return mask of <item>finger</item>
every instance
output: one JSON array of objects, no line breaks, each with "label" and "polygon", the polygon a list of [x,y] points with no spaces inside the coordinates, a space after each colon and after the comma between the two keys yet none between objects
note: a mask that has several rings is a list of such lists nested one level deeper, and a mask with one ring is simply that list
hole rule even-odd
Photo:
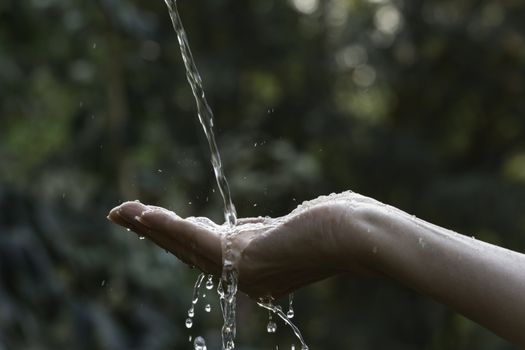
[{"label": "finger", "polygon": [[165,242],[169,242],[171,249],[176,250],[184,249],[196,257],[213,262],[214,264],[221,265],[222,258],[221,253],[220,227],[208,219],[202,218],[195,218],[183,219],[168,210],[160,208],[149,208],[138,217],[139,222],[151,229],[153,233],[158,233],[160,239]]},{"label": "finger", "polygon": [[[185,221],[179,217],[174,213],[163,208],[150,206],[146,206],[138,202],[126,202],[121,205],[113,209],[108,215],[108,219],[120,225],[130,229],[142,236],[146,237],[161,247],[169,251],[188,265],[195,266],[206,272],[216,274],[220,273],[221,259],[221,250],[219,241],[215,254],[211,256],[203,254],[195,244],[190,244],[190,240],[181,238],[188,229],[185,225],[179,225]],[[144,219],[144,214],[155,212],[157,218],[151,222]],[[171,217],[171,224],[165,219]],[[163,225],[158,224],[164,221]]]},{"label": "finger", "polygon": [[112,209],[106,218],[119,225],[129,229],[142,236],[147,236],[149,228],[135,220],[134,218],[142,213],[147,207],[139,202],[126,202]]}]

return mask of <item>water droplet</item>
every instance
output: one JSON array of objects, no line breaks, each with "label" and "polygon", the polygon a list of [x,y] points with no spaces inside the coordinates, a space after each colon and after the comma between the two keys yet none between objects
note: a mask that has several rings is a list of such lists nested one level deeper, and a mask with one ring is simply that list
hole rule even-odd
[{"label": "water droplet", "polygon": [[291,346],[291,350],[295,350],[295,344],[292,344]]},{"label": "water droplet", "polygon": [[193,291],[192,300],[192,305],[190,309],[190,310],[194,309],[193,305],[196,305],[198,301],[199,297],[199,291],[201,287],[203,281],[205,277],[205,274],[201,273],[198,277],[195,283]]},{"label": "water droplet", "polygon": [[257,203],[255,203],[254,202],[253,207],[257,207]]},{"label": "water droplet", "polygon": [[158,169],[158,171],[157,169],[158,173],[162,173],[163,172],[162,169]]},{"label": "water droplet", "polygon": [[277,329],[277,327],[276,323],[272,320],[270,320],[267,325],[267,332],[270,333],[275,333]]},{"label": "water droplet", "polygon": [[185,322],[185,324],[188,329],[192,327],[193,323],[193,322],[192,318],[187,318]]},{"label": "water droplet", "polygon": [[130,232],[131,231],[130,228],[126,228],[126,231]]},{"label": "water droplet", "polygon": [[190,318],[194,317],[194,307],[192,306],[188,311],[188,315]]},{"label": "water droplet", "polygon": [[294,295],[293,293],[290,293],[288,297],[289,297],[289,303],[287,315],[286,315],[288,319],[290,319],[294,317],[294,311],[293,307]]},{"label": "water droplet", "polygon": [[187,203],[190,205],[192,205],[192,202],[190,201]]},{"label": "water droplet", "polygon": [[207,350],[206,344],[204,338],[200,336],[197,336],[194,341],[194,349],[197,350]]},{"label": "water droplet", "polygon": [[213,289],[214,285],[213,280],[213,276],[211,275],[209,275],[205,285],[206,289],[210,290]]},{"label": "water droplet", "polygon": [[97,45],[96,41],[94,44],[93,42],[92,48],[95,49],[96,49]]},{"label": "water droplet", "polygon": [[145,236],[139,236],[139,240],[144,240],[145,238]]},{"label": "water droplet", "polygon": [[105,285],[106,281],[107,280],[102,280],[101,284],[101,288],[102,287]]},{"label": "water droplet", "polygon": [[211,310],[211,305],[209,304],[208,303],[205,307],[205,311],[208,312],[212,311]]}]

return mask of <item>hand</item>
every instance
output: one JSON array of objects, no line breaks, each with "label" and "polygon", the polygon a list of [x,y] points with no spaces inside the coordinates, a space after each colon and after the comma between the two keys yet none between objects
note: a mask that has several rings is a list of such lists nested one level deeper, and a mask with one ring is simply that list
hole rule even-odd
[{"label": "hand", "polygon": [[337,200],[322,200],[318,199],[302,206],[286,216],[278,218],[251,218],[239,219],[236,226],[218,225],[206,218],[200,217],[181,218],[174,213],[163,208],[144,205],[138,202],[126,202],[111,211],[108,218],[119,225],[129,228],[141,236],[144,236],[175,255],[185,263],[199,268],[205,272],[220,276],[222,268],[222,244],[227,234],[231,234],[232,249],[235,254],[235,266],[239,274],[239,288],[253,298],[273,296],[277,298],[308,284],[348,270],[360,270],[359,262],[348,257],[353,253],[348,251],[342,252],[339,242],[339,236],[344,215]]},{"label": "hand", "polygon": [[254,218],[240,219],[237,226],[218,225],[206,218],[180,218],[175,213],[159,207],[147,206],[137,202],[127,202],[109,212],[109,219],[150,239],[188,264],[198,267],[205,272],[220,276],[222,265],[222,247],[227,233],[235,253],[234,264],[239,274],[239,289],[254,298],[271,296],[277,298],[308,284],[342,272],[364,273],[389,277],[436,300],[440,301],[512,342],[525,349],[525,304],[522,299],[525,291],[525,255],[464,236],[424,221],[399,210],[358,194],[348,192],[316,199],[301,206],[289,214],[279,218]]}]

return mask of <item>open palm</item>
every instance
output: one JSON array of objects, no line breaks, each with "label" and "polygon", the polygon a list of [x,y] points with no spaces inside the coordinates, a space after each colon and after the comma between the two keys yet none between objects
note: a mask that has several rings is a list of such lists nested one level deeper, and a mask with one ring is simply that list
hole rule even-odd
[{"label": "open palm", "polygon": [[253,297],[279,297],[309,283],[320,280],[342,271],[338,264],[336,252],[338,243],[334,237],[334,228],[337,224],[338,209],[333,205],[325,203],[298,210],[279,218],[251,218],[239,219],[236,226],[218,225],[205,217],[192,217],[184,219],[163,208],[144,205],[138,202],[126,202],[111,211],[108,218],[119,225],[129,228],[139,235],[144,236],[175,255],[185,263],[199,268],[205,272],[219,276],[222,269],[222,241],[226,235],[230,233],[236,268],[239,274],[239,285],[241,290]]}]

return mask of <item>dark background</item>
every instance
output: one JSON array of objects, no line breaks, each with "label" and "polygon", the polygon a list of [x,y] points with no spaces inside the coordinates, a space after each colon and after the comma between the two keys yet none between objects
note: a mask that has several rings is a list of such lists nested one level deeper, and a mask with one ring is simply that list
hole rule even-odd
[{"label": "dark background", "polygon": [[[350,189],[398,207],[427,220],[468,235],[520,251],[525,251],[525,16],[524,1],[300,0],[179,0],[180,11],[216,117],[217,137],[239,216],[284,215],[302,201],[324,194]],[[208,293],[214,309],[208,316],[198,307],[196,324],[190,332],[183,325],[197,271],[188,268],[161,249],[106,221],[108,209],[127,199],[170,207],[181,215],[203,215],[221,222],[221,201],[215,186],[208,151],[185,77],[177,42],[163,1],[113,0],[0,0],[0,349],[189,349],[188,335],[206,335],[209,349],[217,349],[220,321],[215,293]],[[312,349],[513,349],[511,345],[450,310],[392,282],[339,277],[307,287],[297,293],[296,320]],[[267,313],[243,297],[239,304],[239,349],[290,348],[292,332],[280,323],[277,335],[266,334]]]}]

